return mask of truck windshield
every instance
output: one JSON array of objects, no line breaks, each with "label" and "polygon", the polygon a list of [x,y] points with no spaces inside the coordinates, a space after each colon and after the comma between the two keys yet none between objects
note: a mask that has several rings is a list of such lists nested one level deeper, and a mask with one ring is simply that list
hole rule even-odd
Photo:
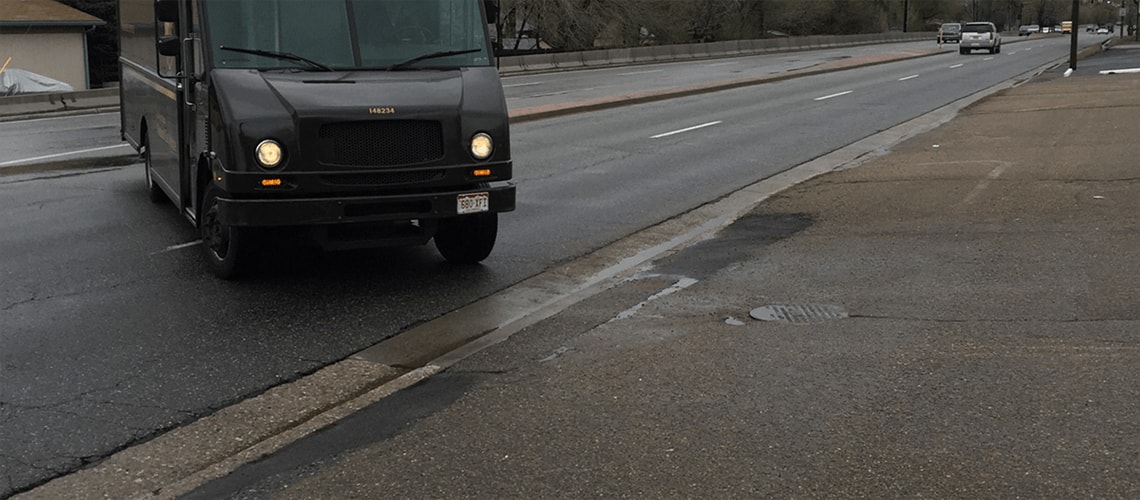
[{"label": "truck windshield", "polygon": [[[204,0],[207,36],[215,67],[268,69],[329,67],[335,69],[393,69],[484,66],[492,65],[485,36],[486,27],[478,0]],[[298,65],[297,58],[316,64]],[[226,47],[244,49],[239,51],[223,49]],[[284,54],[295,58],[281,57],[274,54]]]}]

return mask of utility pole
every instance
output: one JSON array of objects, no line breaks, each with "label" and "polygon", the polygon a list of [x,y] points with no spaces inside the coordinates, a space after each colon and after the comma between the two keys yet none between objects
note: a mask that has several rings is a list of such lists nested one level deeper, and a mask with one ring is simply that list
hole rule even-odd
[{"label": "utility pole", "polygon": [[1120,37],[1122,41],[1126,35],[1126,7],[1125,0],[1121,0],[1120,12]]},{"label": "utility pole", "polygon": [[1080,0],[1073,0],[1072,3],[1070,41],[1070,62],[1069,66],[1070,70],[1075,71],[1077,64],[1079,23],[1079,6]]},{"label": "utility pole", "polygon": [[904,9],[903,10],[903,24],[902,29],[904,33],[908,33],[908,24],[909,4],[909,0],[904,0],[903,5]]}]

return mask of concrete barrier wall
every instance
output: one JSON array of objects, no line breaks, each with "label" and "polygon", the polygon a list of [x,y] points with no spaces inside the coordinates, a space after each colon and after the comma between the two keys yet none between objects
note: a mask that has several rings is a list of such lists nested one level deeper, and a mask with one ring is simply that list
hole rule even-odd
[{"label": "concrete barrier wall", "polygon": [[116,87],[90,90],[82,90],[70,92],[49,92],[33,94],[13,96],[0,96],[0,106],[7,105],[18,105],[44,103],[51,104],[56,104],[72,102],[76,102],[78,98],[87,98],[118,97],[119,93],[119,89]]},{"label": "concrete barrier wall", "polygon": [[871,44],[929,40],[933,40],[936,34],[932,32],[906,33],[893,32],[889,33],[823,36],[789,37],[687,44],[646,46],[629,48],[603,49],[579,52],[535,54],[499,57],[499,68],[502,73],[511,73],[593,66],[614,65],[755,54],[778,51],[819,49]]}]

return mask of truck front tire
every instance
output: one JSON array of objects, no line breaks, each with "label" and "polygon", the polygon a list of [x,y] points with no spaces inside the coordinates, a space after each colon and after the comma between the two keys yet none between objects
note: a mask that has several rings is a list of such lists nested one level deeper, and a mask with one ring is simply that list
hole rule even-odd
[{"label": "truck front tire", "polygon": [[199,225],[206,260],[212,272],[220,278],[228,280],[238,277],[247,265],[253,242],[247,229],[224,225],[219,218],[219,205],[217,199],[221,189],[211,185],[207,189],[203,199],[201,217]]},{"label": "truck front tire", "polygon": [[157,204],[167,201],[167,196],[154,180],[152,172],[152,152],[149,140],[149,136],[144,129],[143,138],[143,151],[145,179],[149,201]]},{"label": "truck front tire", "polygon": [[435,245],[440,254],[449,262],[457,264],[473,264],[484,260],[492,251],[497,235],[497,213],[481,213],[483,214],[466,215],[440,220],[438,230],[434,237]]}]

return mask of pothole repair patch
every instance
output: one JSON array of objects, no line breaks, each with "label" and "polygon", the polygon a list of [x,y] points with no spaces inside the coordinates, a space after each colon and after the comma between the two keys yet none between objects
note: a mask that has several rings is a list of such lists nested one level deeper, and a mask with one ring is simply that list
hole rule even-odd
[{"label": "pothole repair patch", "polygon": [[750,311],[750,316],[754,319],[764,321],[771,321],[796,324],[818,323],[833,320],[847,318],[848,314],[845,309],[838,305],[822,304],[787,304],[783,305],[768,305],[755,308]]}]

